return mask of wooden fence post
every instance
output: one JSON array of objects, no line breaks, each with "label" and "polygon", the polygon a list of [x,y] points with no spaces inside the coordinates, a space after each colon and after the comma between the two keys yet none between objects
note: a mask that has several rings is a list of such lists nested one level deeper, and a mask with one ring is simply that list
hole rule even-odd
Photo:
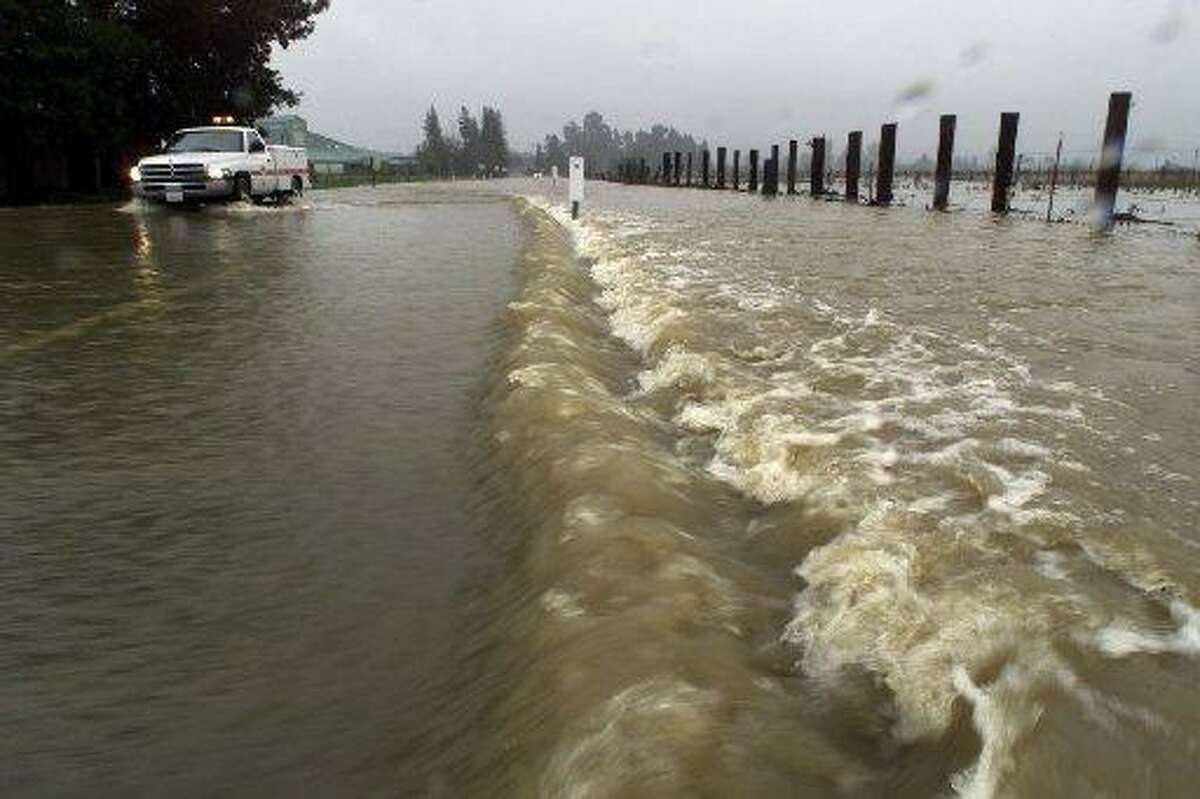
[{"label": "wooden fence post", "polygon": [[759,152],[756,148],[749,151],[749,162],[748,191],[753,194],[758,192],[758,158]]},{"label": "wooden fence post", "polygon": [[1001,119],[994,175],[991,209],[994,213],[1005,214],[1009,211],[1009,189],[1012,183],[1019,121],[1019,114],[1014,112],[1001,113]]},{"label": "wooden fence post", "polygon": [[778,194],[779,182],[779,145],[773,145],[770,158],[764,162],[763,177],[763,192],[764,196],[775,196]]},{"label": "wooden fence post", "polygon": [[1130,92],[1117,92],[1110,95],[1101,158],[1096,180],[1095,203],[1098,226],[1104,229],[1111,228],[1113,224],[1127,129],[1132,96]]},{"label": "wooden fence post", "polygon": [[824,137],[815,137],[811,142],[812,149],[810,175],[810,196],[819,197],[823,195],[825,191],[824,185],[826,154],[826,141]]},{"label": "wooden fence post", "polygon": [[933,205],[935,210],[943,211],[947,210],[952,171],[953,153],[956,128],[956,115],[950,114],[945,114],[940,117],[939,140],[935,181],[935,189]]},{"label": "wooden fence post", "polygon": [[862,142],[862,131],[854,131],[849,133],[846,160],[846,180],[845,197],[847,201],[857,201],[859,197],[859,180],[861,168]]},{"label": "wooden fence post", "polygon": [[693,166],[693,153],[690,151],[686,153],[686,186],[690,187],[692,186]]},{"label": "wooden fence post", "polygon": [[682,161],[682,154],[679,150],[674,152],[673,177],[673,183],[677,188],[681,183]]},{"label": "wooden fence post", "polygon": [[879,162],[879,169],[876,182],[875,203],[879,205],[890,205],[894,198],[893,191],[897,123],[888,123],[882,125],[878,156]]},{"label": "wooden fence post", "polygon": [[702,151],[702,165],[701,169],[702,175],[702,187],[706,189],[710,187],[710,152],[707,148]]},{"label": "wooden fence post", "polygon": [[668,152],[664,152],[662,157],[661,180],[661,185],[668,185],[671,181],[671,154]]},{"label": "wooden fence post", "polygon": [[740,164],[740,150],[735,148],[733,155],[732,187],[734,191],[739,191]]},{"label": "wooden fence post", "polygon": [[717,167],[716,179],[717,183],[716,187],[722,190],[726,188],[726,164],[727,148],[722,146],[717,148]]},{"label": "wooden fence post", "polygon": [[792,195],[796,194],[796,185],[798,154],[798,143],[796,139],[789,140],[788,159],[786,181],[786,191],[788,195]]}]

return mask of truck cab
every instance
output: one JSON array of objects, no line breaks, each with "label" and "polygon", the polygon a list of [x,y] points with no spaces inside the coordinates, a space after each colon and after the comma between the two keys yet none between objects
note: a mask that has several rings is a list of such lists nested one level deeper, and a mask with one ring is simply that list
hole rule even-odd
[{"label": "truck cab", "polygon": [[270,199],[279,202],[301,194],[310,186],[306,150],[299,148],[267,144],[255,128],[226,125],[180,129],[168,139],[161,154],[143,158],[129,171],[134,196],[153,202],[185,204],[224,200],[263,201]]}]

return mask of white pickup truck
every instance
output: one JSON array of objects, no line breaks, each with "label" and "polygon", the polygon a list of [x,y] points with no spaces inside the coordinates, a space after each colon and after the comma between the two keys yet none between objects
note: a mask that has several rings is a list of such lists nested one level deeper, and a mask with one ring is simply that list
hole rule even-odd
[{"label": "white pickup truck", "polygon": [[129,172],[135,197],[158,202],[189,204],[218,200],[264,201],[269,199],[280,202],[302,194],[310,185],[306,152],[304,148],[268,145],[256,129],[230,126],[213,126],[182,129],[168,140],[162,154],[143,158]]}]

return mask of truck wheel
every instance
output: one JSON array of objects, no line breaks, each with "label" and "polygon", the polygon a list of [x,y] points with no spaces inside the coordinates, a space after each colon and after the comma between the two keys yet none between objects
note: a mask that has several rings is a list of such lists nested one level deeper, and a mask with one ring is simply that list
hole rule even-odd
[{"label": "truck wheel", "polygon": [[293,197],[300,197],[304,194],[303,180],[298,176],[294,176],[292,179],[292,186],[291,193]]},{"label": "truck wheel", "polygon": [[248,202],[252,200],[252,194],[251,183],[249,175],[244,174],[240,174],[235,177],[234,184],[234,199],[241,202]]}]

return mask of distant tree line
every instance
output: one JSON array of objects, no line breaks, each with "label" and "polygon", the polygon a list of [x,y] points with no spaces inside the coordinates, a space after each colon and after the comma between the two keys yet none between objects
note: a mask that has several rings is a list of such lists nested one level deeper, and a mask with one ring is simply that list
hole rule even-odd
[{"label": "distant tree line", "polygon": [[536,148],[532,158],[531,169],[545,173],[555,166],[565,175],[569,156],[584,156],[586,169],[589,174],[613,172],[622,161],[644,158],[652,171],[660,163],[663,152],[695,152],[707,147],[707,142],[663,124],[655,124],[649,130],[623,131],[608,124],[599,112],[592,111],[584,115],[581,122],[570,121],[563,127],[562,136],[550,133]]},{"label": "distant tree line", "polygon": [[457,135],[443,130],[436,108],[431,105],[425,116],[422,127],[423,139],[417,150],[418,163],[425,174],[440,177],[493,177],[507,174],[509,160],[509,152],[503,117],[499,110],[484,105],[477,120],[466,106],[461,106],[457,120]]},{"label": "distant tree line", "polygon": [[33,203],[55,193],[96,191],[118,187],[130,159],[178,127],[206,123],[215,115],[230,115],[249,121],[279,106],[293,106],[299,98],[269,65],[273,45],[284,47],[313,33],[316,15],[328,8],[330,0],[256,0],[238,3],[226,0],[0,0],[0,203]]}]

